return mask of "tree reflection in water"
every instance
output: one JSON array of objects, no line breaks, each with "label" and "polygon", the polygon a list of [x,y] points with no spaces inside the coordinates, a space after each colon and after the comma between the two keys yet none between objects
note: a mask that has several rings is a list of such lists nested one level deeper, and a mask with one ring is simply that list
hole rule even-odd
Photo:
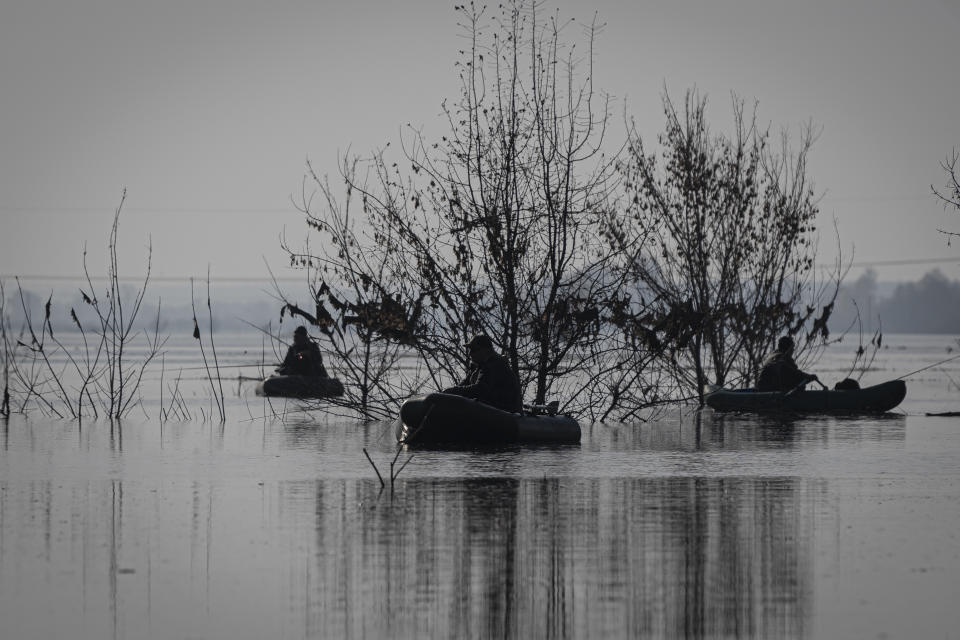
[{"label": "tree reflection in water", "polygon": [[[271,434],[254,429],[165,425],[160,438],[147,429],[94,425],[78,434],[75,426],[12,424],[0,464],[0,616],[4,637],[120,637],[301,638],[328,637],[828,637],[852,619],[849,613],[871,588],[877,603],[858,631],[884,630],[904,618],[895,585],[908,572],[917,570],[932,632],[954,627],[944,609],[946,574],[928,570],[927,557],[949,558],[954,549],[955,502],[952,476],[927,473],[954,460],[922,439],[937,426],[915,430],[914,453],[905,452],[905,419],[798,421],[715,416],[680,424],[590,427],[580,448],[418,452],[418,464],[401,475],[392,499],[364,465],[349,467],[361,445],[376,442],[377,430],[351,435],[350,427],[301,428]],[[903,553],[905,539],[916,540],[923,553]],[[916,528],[919,517],[935,521],[932,527]]]},{"label": "tree reflection in water", "polygon": [[383,498],[357,511],[356,504],[375,495],[371,482],[319,481],[316,486],[316,554],[302,578],[309,584],[292,584],[294,600],[304,600],[308,636],[579,637],[617,636],[672,637],[796,637],[805,635],[812,597],[812,542],[817,506],[825,500],[826,486],[822,481],[795,478],[657,477],[620,479],[418,479],[404,482],[392,501]]}]

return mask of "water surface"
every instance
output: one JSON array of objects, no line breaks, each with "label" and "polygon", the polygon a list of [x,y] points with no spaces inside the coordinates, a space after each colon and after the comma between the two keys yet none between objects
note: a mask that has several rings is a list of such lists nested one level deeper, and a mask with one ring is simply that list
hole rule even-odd
[{"label": "water surface", "polygon": [[[231,398],[227,424],[159,422],[148,418],[80,424],[32,415],[0,423],[0,610],[3,638],[220,638],[435,637],[590,638],[595,637],[954,638],[960,630],[960,419],[926,417],[924,411],[960,408],[956,369],[947,368],[911,385],[904,411],[886,416],[765,418],[674,412],[653,423],[586,425],[581,445],[416,451],[392,489],[382,489],[362,452],[365,447],[385,474],[396,451],[390,427],[294,412],[278,421],[243,387]],[[924,365],[939,348],[920,341],[877,362],[876,382]],[[842,368],[838,360],[821,365],[831,376]]]}]

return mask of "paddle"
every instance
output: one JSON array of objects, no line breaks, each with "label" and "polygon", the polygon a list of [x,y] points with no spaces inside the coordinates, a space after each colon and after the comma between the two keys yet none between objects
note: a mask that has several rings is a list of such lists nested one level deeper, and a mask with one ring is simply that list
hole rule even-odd
[{"label": "paddle", "polygon": [[807,380],[799,384],[793,388],[783,394],[783,399],[791,397],[797,393],[798,391],[802,390],[807,383]]},{"label": "paddle", "polygon": [[811,379],[807,379],[788,391],[784,393],[783,398],[785,399],[791,397],[804,388],[806,384],[811,382],[815,382],[821,386],[825,390],[829,389],[825,384],[820,381],[819,378],[814,375]]}]

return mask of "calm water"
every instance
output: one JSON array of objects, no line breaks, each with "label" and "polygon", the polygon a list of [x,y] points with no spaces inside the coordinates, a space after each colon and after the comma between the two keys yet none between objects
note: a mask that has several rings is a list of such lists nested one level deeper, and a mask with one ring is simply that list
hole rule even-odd
[{"label": "calm water", "polygon": [[[876,418],[756,418],[674,413],[655,423],[586,426],[580,446],[417,451],[393,488],[383,492],[361,450],[366,447],[384,472],[396,452],[390,427],[292,412],[275,420],[248,384],[231,383],[227,424],[149,421],[141,413],[117,426],[17,417],[0,424],[0,630],[1,638],[292,638],[551,637],[960,638],[960,419],[925,417],[924,411],[960,410],[960,360],[911,378],[902,413]],[[894,336],[862,382],[879,382],[942,359],[955,341],[947,337]],[[845,376],[846,352],[838,348],[816,367],[825,380]],[[221,357],[228,362],[248,359],[242,335],[224,341]],[[198,364],[186,342],[171,347],[166,367]],[[206,389],[194,378],[187,399],[202,406]],[[159,402],[148,383],[145,405],[148,416]]]}]

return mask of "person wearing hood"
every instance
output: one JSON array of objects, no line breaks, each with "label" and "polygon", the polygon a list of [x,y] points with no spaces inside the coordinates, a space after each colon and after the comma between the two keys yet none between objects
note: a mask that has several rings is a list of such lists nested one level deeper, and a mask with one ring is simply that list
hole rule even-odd
[{"label": "person wearing hood", "polygon": [[807,383],[820,380],[815,374],[807,373],[800,370],[793,358],[793,354],[795,346],[794,341],[790,336],[784,336],[779,339],[776,350],[764,359],[757,380],[756,391],[791,391]]},{"label": "person wearing hood", "polygon": [[493,343],[489,336],[481,334],[476,336],[467,343],[471,365],[464,379],[459,385],[445,389],[443,392],[474,399],[497,408],[510,412],[522,412],[522,392],[516,375],[505,358],[494,350]]},{"label": "person wearing hood", "polygon": [[305,376],[328,377],[318,345],[308,337],[307,329],[303,326],[298,326],[295,330],[293,336],[293,342],[289,347],[283,362],[276,370],[279,375],[298,375]]}]

